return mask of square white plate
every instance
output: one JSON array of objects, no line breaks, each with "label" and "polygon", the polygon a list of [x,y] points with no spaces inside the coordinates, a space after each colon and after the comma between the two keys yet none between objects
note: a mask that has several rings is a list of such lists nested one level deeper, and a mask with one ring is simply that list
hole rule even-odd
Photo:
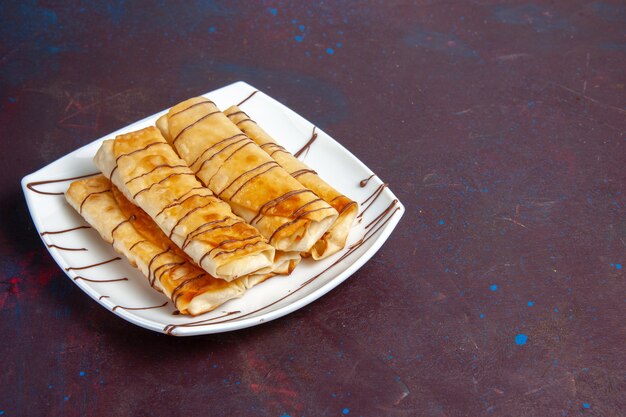
[{"label": "square white plate", "polygon": [[[175,308],[164,295],[153,290],[144,276],[124,259],[117,260],[86,268],[78,268],[114,259],[117,255],[111,246],[103,241],[94,229],[82,228],[61,233],[49,233],[86,225],[84,221],[66,202],[63,195],[43,194],[39,192],[63,193],[69,185],[69,180],[40,184],[33,183],[70,178],[97,172],[92,159],[103,140],[152,125],[165,110],[101,138],[67,155],[22,179],[22,185],[28,206],[35,225],[53,258],[78,287],[103,306],[122,318],[147,329],[178,336],[184,336],[224,332],[252,326],[278,318],[305,306],[328,292],[349,277],[374,255],[389,236],[406,210],[393,194],[372,171],[341,145],[318,128],[317,138],[300,158],[337,189],[360,204],[360,215],[351,232],[345,249],[322,261],[303,260],[290,276],[273,278],[249,290],[242,298],[229,301],[212,312],[196,317],[174,315]],[[240,106],[271,135],[288,150],[294,153],[305,145],[312,136],[313,124],[269,96],[260,92]],[[241,101],[257,90],[243,82],[238,82],[203,95],[216,103],[222,109]],[[363,180],[372,177],[366,184]]]}]

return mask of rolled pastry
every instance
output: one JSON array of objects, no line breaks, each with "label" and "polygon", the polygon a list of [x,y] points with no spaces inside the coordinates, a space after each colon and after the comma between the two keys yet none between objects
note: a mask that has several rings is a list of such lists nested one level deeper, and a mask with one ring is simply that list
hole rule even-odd
[{"label": "rolled pastry", "polygon": [[327,232],[315,244],[310,251],[310,255],[316,260],[332,255],[344,247],[353,222],[358,213],[358,207],[357,203],[339,192],[319,177],[317,173],[281,146],[244,112],[238,106],[232,106],[224,111],[231,121],[275,160],[300,183],[314,192],[325,201],[338,211],[339,215]]},{"label": "rolled pastry", "polygon": [[218,196],[229,203],[235,213],[244,218],[259,230],[276,249],[288,252],[307,252],[323,235],[338,216],[337,211],[314,193],[294,179],[274,160],[232,123],[209,99],[200,97],[190,99],[175,106],[156,123],[168,141],[188,164],[202,182]]},{"label": "rolled pastry", "polygon": [[228,282],[213,277],[193,263],[156,225],[148,215],[129,201],[103,175],[73,182],[66,193],[66,199],[94,228],[106,242],[111,243],[116,251],[123,255],[147,277],[151,285],[171,299],[178,310],[183,314],[198,315],[212,310],[230,299],[241,297],[247,289],[263,281],[273,274],[246,276]]},{"label": "rolled pastry", "polygon": [[188,254],[190,258],[211,275],[229,281],[245,275],[269,272],[272,267],[275,250],[257,230],[232,213],[230,207],[199,182],[185,162],[179,158],[154,126],[119,136],[114,140],[104,141],[94,159],[96,166],[116,185],[126,198],[140,207],[150,216],[166,235]]}]

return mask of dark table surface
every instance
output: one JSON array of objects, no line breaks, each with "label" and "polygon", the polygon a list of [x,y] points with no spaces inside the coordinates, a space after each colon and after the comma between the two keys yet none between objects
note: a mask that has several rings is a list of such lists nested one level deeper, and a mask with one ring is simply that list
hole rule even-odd
[{"label": "dark table surface", "polygon": [[[0,416],[154,416],[199,415],[224,416],[626,416],[626,310],[626,178],[625,42],[626,6],[621,1],[429,1],[350,3],[203,2],[146,6],[138,2],[0,2],[0,124],[2,131],[0,329],[1,333]],[[275,97],[327,131],[388,182],[408,210],[396,230],[377,255],[341,286],[302,310],[261,326],[224,334],[179,339],[153,333],[130,324],[99,306],[74,285],[48,255],[33,226],[18,182],[23,176],[101,136],[178,102],[242,79]]]}]

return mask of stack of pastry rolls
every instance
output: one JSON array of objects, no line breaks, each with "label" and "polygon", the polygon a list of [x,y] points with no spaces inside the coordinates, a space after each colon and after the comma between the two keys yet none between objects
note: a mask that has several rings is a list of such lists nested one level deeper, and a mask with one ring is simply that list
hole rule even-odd
[{"label": "stack of pastry rolls", "polygon": [[99,233],[104,240],[110,243],[146,276],[151,286],[166,295],[182,314],[196,315],[211,311],[228,300],[242,296],[247,289],[273,276],[290,274],[304,255],[317,260],[331,255],[344,247],[351,226],[358,211],[357,204],[331,187],[313,171],[284,149],[243,112],[234,106],[222,113],[213,102],[202,96],[179,103],[157,121],[157,126],[121,135],[103,142],[93,161],[103,175],[75,181],[66,192],[66,199]]}]

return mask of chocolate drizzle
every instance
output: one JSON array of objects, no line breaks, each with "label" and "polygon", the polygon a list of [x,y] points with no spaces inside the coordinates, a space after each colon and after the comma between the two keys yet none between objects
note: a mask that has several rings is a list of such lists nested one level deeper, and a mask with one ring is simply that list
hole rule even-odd
[{"label": "chocolate drizzle", "polygon": [[172,249],[169,245],[165,250],[153,256],[153,257],[148,264],[147,268],[148,270],[148,277],[147,277],[149,281],[151,286],[153,287],[154,281],[151,277],[151,273],[152,273],[151,267],[154,261],[159,257],[167,253]]},{"label": "chocolate drizzle", "polygon": [[203,120],[215,114],[221,113],[219,110],[217,111],[209,112],[209,113],[203,116],[180,131],[172,141],[172,145],[175,145],[178,139],[180,139],[181,135],[198,123]]},{"label": "chocolate drizzle", "polygon": [[376,174],[372,174],[367,178],[360,181],[359,184],[361,188],[364,188],[367,184]]},{"label": "chocolate drizzle", "polygon": [[127,223],[130,223],[136,219],[136,217],[135,215],[131,215],[129,218],[124,220],[118,224],[111,230],[111,234],[112,240],[111,244],[114,245],[115,239],[115,232],[116,232],[118,228]]},{"label": "chocolate drizzle", "polygon": [[260,207],[257,213],[250,222],[252,225],[256,222],[260,221],[261,217],[262,217],[272,208],[278,205],[287,200],[293,196],[300,194],[309,192],[315,194],[314,192],[308,189],[302,189],[298,190],[293,190],[286,193],[274,199],[267,202]]},{"label": "chocolate drizzle", "polygon": [[360,204],[363,205],[369,201],[371,200],[370,204],[357,216],[357,219],[361,219],[366,211],[370,208],[382,193],[384,190],[388,185],[387,183],[384,183],[379,185],[377,189],[366,199]]},{"label": "chocolate drizzle", "polygon": [[240,311],[231,311],[233,312],[228,312],[220,316],[215,317],[181,324],[169,324],[164,327],[163,331],[167,333],[168,335],[172,335],[173,330],[179,327],[195,327],[204,325],[211,322],[211,321],[220,319],[229,316],[240,313]]},{"label": "chocolate drizzle", "polygon": [[109,298],[111,297],[106,295],[102,295],[97,299],[100,300],[101,300],[105,298]]},{"label": "chocolate drizzle", "polygon": [[[246,172],[242,175],[246,174],[262,166],[272,164],[269,168],[261,172],[256,174],[249,178],[241,184],[239,188],[228,198],[231,200],[248,184],[253,180],[258,177],[272,170],[272,169],[279,168],[279,164],[274,161],[269,161],[262,164],[253,169]],[[222,197],[221,196],[222,194],[232,183],[229,186],[221,191],[218,196]],[[232,182],[234,182],[242,176],[240,176]]]},{"label": "chocolate drizzle", "polygon": [[129,307],[117,305],[112,308],[112,312],[119,308],[120,309],[137,311],[135,310],[146,310],[160,308],[164,307],[170,302],[166,300],[163,304],[154,306],[144,307]]},{"label": "chocolate drizzle", "polygon": [[307,173],[318,175],[317,172],[311,169],[301,169],[291,173],[292,178],[296,178]]},{"label": "chocolate drizzle", "polygon": [[92,279],[81,276],[74,277],[74,281],[82,280],[95,283],[107,283],[111,282],[128,281],[128,278],[126,277],[116,279],[112,279],[100,280]]},{"label": "chocolate drizzle", "polygon": [[169,175],[157,182],[150,185],[149,187],[142,189],[133,195],[132,198],[135,199],[138,195],[151,189],[155,186],[159,185],[173,177],[178,176],[194,176],[194,174],[192,173],[182,172],[180,173],[173,173]]},{"label": "chocolate drizzle", "polygon": [[102,265],[122,259],[119,257],[114,257],[114,258],[98,263],[93,264],[85,266],[77,267],[71,267],[65,268],[65,271],[76,270],[83,270]]},{"label": "chocolate drizzle", "polygon": [[67,178],[52,180],[32,182],[26,184],[26,187],[30,190],[36,193],[44,195],[63,195],[65,192],[49,192],[38,190],[35,187],[39,185],[44,185],[49,184],[69,181],[74,180],[85,178],[93,176],[100,174],[99,172],[97,173],[93,173],[75,177]]},{"label": "chocolate drizzle", "polygon": [[264,306],[242,315],[224,320],[214,321],[228,316],[240,313],[240,311],[230,312],[221,316],[211,318],[182,324],[169,324],[163,329],[167,334],[171,335],[174,329],[180,327],[191,327],[220,324],[242,319],[258,313],[258,312],[271,307],[298,292],[316,280],[329,270],[341,262],[361,247],[368,241],[389,222],[400,208],[396,206],[399,200],[393,200],[388,207],[384,210],[371,222],[365,227],[366,231],[362,238],[348,248],[344,254],[322,271],[316,275],[310,278],[293,291],[274,301]]},{"label": "chocolate drizzle", "polygon": [[[181,199],[191,192],[200,189],[205,189],[205,187],[201,186],[196,187],[192,188],[179,197],[177,198],[171,203],[162,208],[155,216],[156,218],[160,215],[166,210],[177,205],[182,204],[185,200],[186,202],[187,198],[181,201]],[[203,196],[200,194],[194,194],[188,197],[189,198],[190,198],[194,196]]]},{"label": "chocolate drizzle", "polygon": [[305,152],[306,152],[307,154],[309,149],[316,139],[317,139],[318,135],[316,132],[316,128],[314,125],[312,132],[312,136],[304,146],[293,155],[297,158]]},{"label": "chocolate drizzle", "polygon": [[87,249],[85,248],[69,248],[60,246],[53,244],[47,244],[46,242],[46,246],[49,248],[55,248],[59,250],[72,251],[87,251]]},{"label": "chocolate drizzle", "polygon": [[165,168],[165,167],[173,169],[178,168],[185,168],[188,166],[184,165],[176,165],[163,164],[155,166],[153,169],[142,174],[132,178],[125,182],[125,185],[127,185],[131,182],[139,178],[143,177],[152,173],[158,169]]},{"label": "chocolate drizzle", "polygon": [[212,101],[207,99],[208,100],[198,102],[194,104],[193,104],[186,108],[178,111],[167,116],[170,118],[175,116],[179,114],[187,111],[192,108],[200,105],[209,103],[212,104],[216,104]]},{"label": "chocolate drizzle", "polygon": [[92,192],[86,195],[82,202],[81,203],[79,209],[79,213],[82,214],[82,210],[85,203],[89,198],[95,195],[103,194],[104,193],[109,192],[111,191],[110,187],[109,189],[102,190],[97,192]]},{"label": "chocolate drizzle", "polygon": [[190,165],[189,163],[189,167],[193,167],[198,161],[201,157],[203,157],[206,153],[207,152],[211,150],[217,146],[223,143],[238,137],[243,136],[247,136],[243,133],[239,133],[230,137],[228,137],[219,141],[205,149]]},{"label": "chocolate drizzle", "polygon": [[[227,161],[235,154],[240,150],[249,145],[253,143],[251,139],[244,135],[244,137],[226,146],[203,161],[199,167],[195,172],[196,174],[203,170],[206,163],[211,161],[215,157],[223,152],[229,148],[241,142],[247,142],[238,148],[229,155],[222,163],[222,165]],[[239,135],[234,136],[226,139],[231,139]],[[205,150],[203,154],[207,151]],[[224,141],[219,141],[222,142]],[[211,146],[212,147],[215,145]]]},{"label": "chocolate drizzle", "polygon": [[255,90],[247,97],[236,105],[239,107],[240,106],[250,99],[257,93],[260,91],[256,90]]},{"label": "chocolate drizzle", "polygon": [[49,234],[60,234],[70,232],[75,230],[84,229],[89,229],[92,227],[90,226],[78,226],[76,227],[62,230],[58,231],[45,231],[40,233],[40,236],[43,236]]}]

